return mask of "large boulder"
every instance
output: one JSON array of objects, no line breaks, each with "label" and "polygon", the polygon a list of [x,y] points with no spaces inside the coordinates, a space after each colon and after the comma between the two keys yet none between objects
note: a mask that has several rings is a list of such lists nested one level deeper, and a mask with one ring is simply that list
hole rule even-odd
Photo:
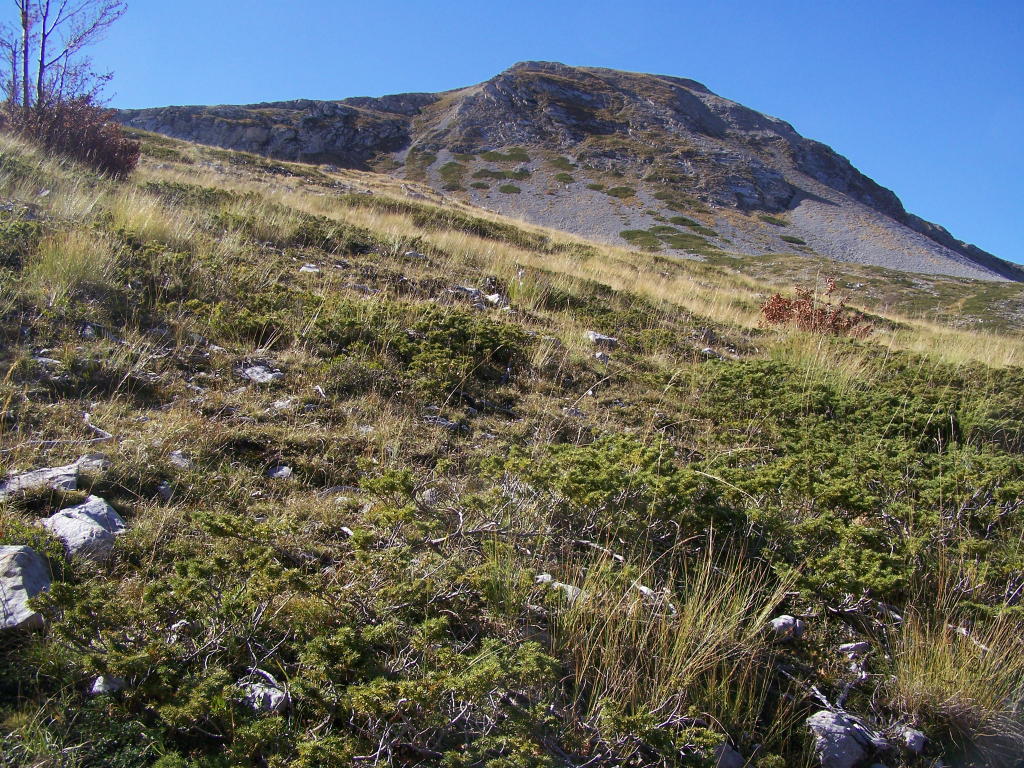
[{"label": "large boulder", "polygon": [[861,725],[847,715],[826,710],[821,710],[810,717],[806,722],[815,737],[815,754],[822,768],[853,768],[867,758],[874,750],[875,746],[871,737]]},{"label": "large boulder", "polygon": [[115,537],[125,531],[126,526],[123,520],[114,509],[101,498],[96,496],[89,496],[83,504],[60,511],[42,521],[42,525],[64,544],[67,553],[71,556],[82,556],[100,560],[108,558],[112,553]]},{"label": "large boulder", "polygon": [[43,617],[39,613],[31,609],[28,604],[29,599],[49,588],[51,581],[49,569],[44,559],[29,546],[0,546],[0,629],[34,629],[43,625]]}]

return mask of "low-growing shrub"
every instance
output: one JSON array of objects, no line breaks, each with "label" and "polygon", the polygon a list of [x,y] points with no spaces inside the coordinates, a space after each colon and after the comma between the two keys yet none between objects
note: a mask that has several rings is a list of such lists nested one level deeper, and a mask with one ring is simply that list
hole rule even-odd
[{"label": "low-growing shrub", "polygon": [[4,123],[17,133],[49,150],[72,157],[114,177],[126,177],[137,165],[141,150],[140,143],[125,136],[118,124],[110,122],[114,112],[97,106],[88,99],[77,99],[40,108],[10,108],[4,116]]},{"label": "low-growing shrub", "polygon": [[778,293],[774,294],[762,305],[761,312],[765,321],[772,325],[781,325],[792,324],[805,331],[863,338],[871,334],[873,327],[863,314],[847,308],[844,298],[834,303],[831,298],[837,287],[835,278],[827,278],[826,287],[821,297],[817,297],[811,290],[804,288],[797,288],[795,299],[787,298]]}]

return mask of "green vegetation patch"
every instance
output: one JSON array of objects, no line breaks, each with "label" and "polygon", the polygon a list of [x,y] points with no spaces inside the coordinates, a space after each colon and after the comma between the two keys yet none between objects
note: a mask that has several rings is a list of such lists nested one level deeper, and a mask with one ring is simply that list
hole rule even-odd
[{"label": "green vegetation patch", "polygon": [[531,172],[526,169],[521,169],[514,171],[491,169],[484,168],[474,172],[473,178],[480,179],[511,180],[524,180],[531,177]]},{"label": "green vegetation patch", "polygon": [[595,191],[603,191],[606,187],[600,183],[591,183],[587,185],[588,189]]},{"label": "green vegetation patch", "polygon": [[490,188],[490,185],[484,182],[477,181],[472,183],[468,186],[475,189],[485,190]]},{"label": "green vegetation patch", "polygon": [[463,189],[462,183],[466,170],[466,166],[454,161],[450,161],[440,167],[439,174],[443,182],[443,189],[447,191],[458,191]]},{"label": "green vegetation patch", "polygon": [[494,151],[483,152],[480,157],[489,162],[530,162],[530,157],[526,150],[520,147],[513,147],[505,153]]},{"label": "green vegetation patch", "polygon": [[636,193],[636,189],[626,186],[618,186],[607,189],[605,193],[611,196],[621,199],[625,199],[633,197]]},{"label": "green vegetation patch", "polygon": [[499,191],[506,194],[518,194],[522,192],[521,188],[515,185],[509,184],[504,184],[499,187]]},{"label": "green vegetation patch", "polygon": [[621,237],[632,245],[648,250],[659,250],[661,246],[661,240],[657,235],[645,230],[625,230],[618,233]]},{"label": "green vegetation patch", "polygon": [[761,214],[757,217],[764,222],[779,227],[785,227],[789,226],[789,222],[785,219],[767,214]]},{"label": "green vegetation patch", "polygon": [[574,177],[568,173],[559,173],[554,177],[556,181],[567,184],[572,183],[575,181]]},{"label": "green vegetation patch", "polygon": [[790,235],[781,235],[780,238],[785,242],[801,246],[806,245],[806,241],[799,237],[794,236]]},{"label": "green vegetation patch", "polygon": [[564,171],[571,171],[576,169],[578,166],[566,157],[560,156],[549,161],[549,163],[553,168]]}]

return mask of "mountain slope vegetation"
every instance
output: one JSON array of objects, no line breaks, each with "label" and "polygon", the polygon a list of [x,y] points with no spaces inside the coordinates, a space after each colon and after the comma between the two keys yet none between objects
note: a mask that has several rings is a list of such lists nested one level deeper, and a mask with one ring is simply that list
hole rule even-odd
[{"label": "mountain slope vegetation", "polygon": [[[958,310],[946,277],[906,285],[837,272],[876,327],[863,341],[763,325],[759,307],[777,287],[736,270],[729,260],[699,262],[613,247],[503,218],[390,176],[289,163],[142,134],[143,162],[132,178],[115,182],[5,136],[0,141],[0,452],[9,475],[76,462],[77,482],[56,487],[9,480],[0,496],[0,546],[28,546],[44,558],[53,583],[31,601],[43,624],[31,631],[0,630],[0,765],[192,768],[223,766],[783,766],[819,764],[824,756],[808,717],[854,723],[843,731],[857,766],[1012,765],[1023,749],[1021,617],[1024,495],[1024,345],[990,283],[962,281],[987,329],[963,329],[931,319]],[[104,499],[126,523],[107,556],[74,555],[39,521],[93,497]],[[918,299],[918,316],[895,316],[884,307],[899,290]]]}]

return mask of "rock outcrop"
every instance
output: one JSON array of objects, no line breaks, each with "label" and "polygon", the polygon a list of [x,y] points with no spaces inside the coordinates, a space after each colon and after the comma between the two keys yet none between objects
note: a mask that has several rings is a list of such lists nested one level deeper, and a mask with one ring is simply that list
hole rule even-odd
[{"label": "rock outcrop", "polygon": [[[537,223],[621,244],[629,231],[648,231],[682,210],[702,234],[665,240],[666,248],[691,255],[720,248],[751,255],[789,250],[905,270],[989,279],[1024,280],[1024,270],[953,237],[948,231],[907,212],[895,194],[858,171],[849,160],[822,143],[801,136],[790,124],[719,96],[691,79],[524,61],[481,84],[439,94],[413,94],[328,101],[305,100],[237,106],[185,106],[121,111],[118,120],[130,126],[202,143],[281,159],[377,169],[425,182],[444,192],[457,192],[468,201]],[[503,194],[486,183],[461,184],[451,175],[490,179],[515,178],[515,194]],[[538,159],[561,157],[562,178]],[[784,214],[783,224],[764,223],[757,217]],[[610,195],[606,176],[625,180]],[[747,218],[730,218],[726,212],[738,212]],[[520,163],[511,171],[504,159]],[[692,221],[695,210],[706,218]]]}]

